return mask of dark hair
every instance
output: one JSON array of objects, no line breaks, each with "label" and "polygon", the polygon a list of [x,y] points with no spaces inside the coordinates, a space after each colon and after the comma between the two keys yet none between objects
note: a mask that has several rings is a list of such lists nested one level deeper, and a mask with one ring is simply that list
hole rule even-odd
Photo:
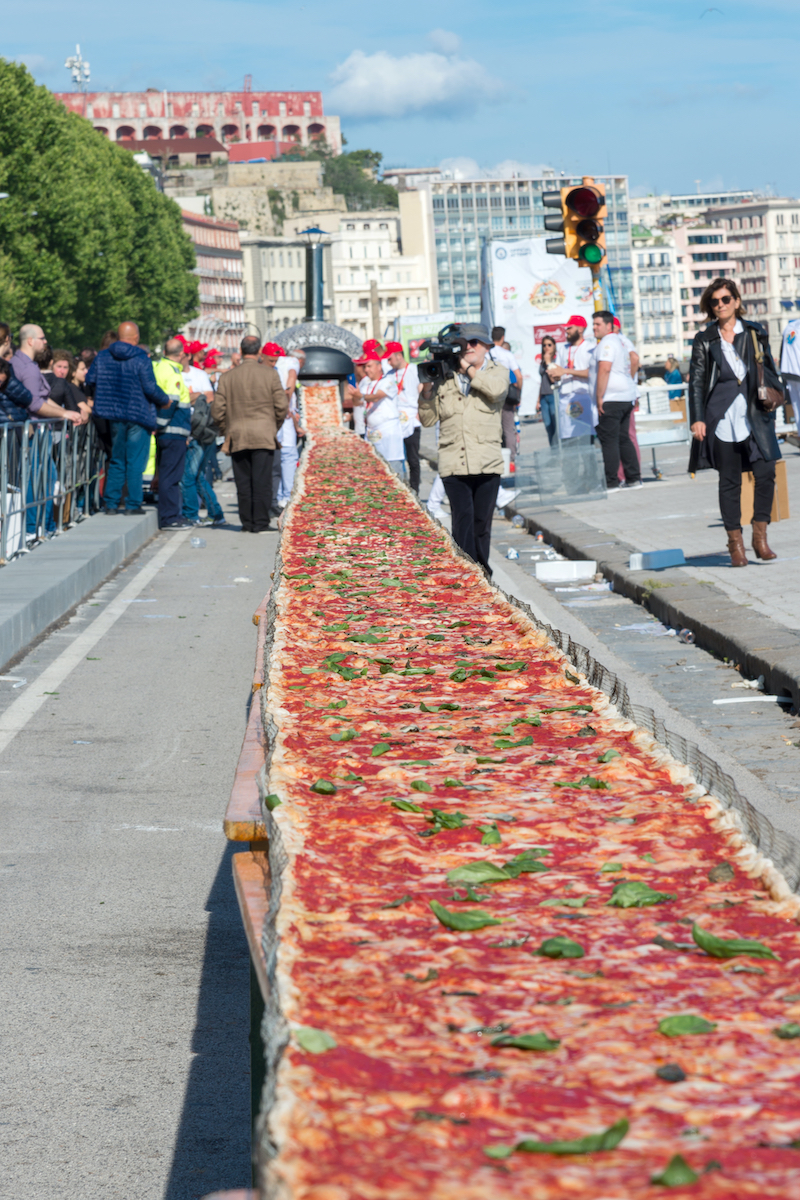
[{"label": "dark hair", "polygon": [[504,327],[496,326],[492,328],[491,335],[493,342],[501,341],[504,337],[506,331]]},{"label": "dark hair", "polygon": [[85,347],[79,351],[77,358],[87,363],[87,366],[90,366],[98,354],[92,347]]},{"label": "dark hair", "polygon": [[4,322],[0,322],[0,345],[4,344],[6,341],[10,341],[11,337],[11,333],[10,326]]},{"label": "dark hair", "polygon": [[52,366],[61,361],[66,361],[68,364],[69,374],[74,370],[75,361],[74,357],[70,351],[65,349],[54,349],[52,352]]},{"label": "dark hair", "polygon": [[107,348],[118,340],[117,330],[107,330],[101,338],[100,349],[103,350]]},{"label": "dark hair", "polygon": [[604,323],[609,324],[613,326],[614,316],[609,310],[601,310],[593,313],[593,319],[599,318],[603,320]]},{"label": "dark hair", "polygon": [[45,345],[42,349],[35,351],[33,360],[42,371],[46,371],[51,367],[53,360],[53,353],[49,345]]},{"label": "dark hair", "polygon": [[240,346],[241,352],[243,356],[254,356],[259,353],[261,346],[261,340],[257,337],[251,336],[247,336],[242,339]]},{"label": "dark hair", "polygon": [[711,302],[713,293],[723,288],[727,288],[736,302],[736,316],[738,317],[746,314],[746,310],[736,283],[726,278],[718,277],[706,287],[701,297],[699,304],[701,311],[705,314],[709,321],[716,319],[716,313]]}]

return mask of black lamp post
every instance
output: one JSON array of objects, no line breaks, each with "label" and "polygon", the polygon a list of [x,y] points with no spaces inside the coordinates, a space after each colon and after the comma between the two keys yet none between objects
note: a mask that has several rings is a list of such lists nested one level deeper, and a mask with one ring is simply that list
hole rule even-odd
[{"label": "black lamp post", "polygon": [[324,293],[323,260],[325,231],[314,226],[299,232],[299,236],[304,237],[306,241],[306,321],[324,321]]}]

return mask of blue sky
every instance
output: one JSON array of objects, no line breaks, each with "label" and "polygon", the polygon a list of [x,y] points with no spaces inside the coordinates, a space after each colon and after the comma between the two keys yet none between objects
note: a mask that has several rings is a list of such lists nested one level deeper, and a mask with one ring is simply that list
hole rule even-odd
[{"label": "blue sky", "polygon": [[569,172],[628,174],[636,191],[712,188],[768,187],[778,194],[800,195],[800,157],[787,137],[797,110],[799,0],[714,0],[544,2],[540,0],[507,0],[500,8],[471,2],[433,9],[417,0],[382,6],[355,0],[343,6],[311,0],[280,6],[256,0],[195,0],[170,6],[144,0],[123,10],[98,0],[31,0],[4,13],[3,55],[25,61],[38,81],[57,91],[71,87],[63,62],[78,41],[92,68],[92,90],[138,90],[148,86],[178,90],[238,89],[245,73],[252,73],[254,89],[322,90],[327,111],[341,114],[349,146],[379,149],[388,165],[433,165],[449,158],[469,158],[485,169],[503,161],[551,165]]}]

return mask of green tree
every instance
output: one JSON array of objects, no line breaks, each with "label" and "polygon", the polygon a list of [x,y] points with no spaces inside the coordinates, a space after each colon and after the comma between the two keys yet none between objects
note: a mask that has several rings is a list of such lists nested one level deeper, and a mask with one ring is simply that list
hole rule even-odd
[{"label": "green tree", "polygon": [[96,344],[103,331],[128,318],[138,322],[144,342],[160,341],[166,331],[179,327],[197,313],[198,294],[193,243],[182,227],[179,206],[158,192],[151,177],[140,168],[129,151],[107,141],[85,119],[68,111],[47,89],[36,85],[25,67],[0,59],[0,190],[9,194],[0,204],[0,318],[16,328],[27,321],[42,324],[52,345]]},{"label": "green tree", "polygon": [[383,183],[376,178],[383,156],[380,152],[366,149],[344,152],[338,155],[321,139],[317,139],[310,148],[300,147],[280,157],[285,161],[308,159],[323,162],[323,184],[332,188],[335,193],[345,195],[348,209],[353,211],[375,208],[395,208],[399,206],[397,190],[393,186]]}]

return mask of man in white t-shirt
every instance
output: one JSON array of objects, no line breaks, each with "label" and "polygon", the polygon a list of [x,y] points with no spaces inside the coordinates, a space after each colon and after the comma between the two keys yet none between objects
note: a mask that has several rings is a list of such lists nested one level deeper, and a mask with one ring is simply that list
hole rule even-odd
[{"label": "man in white t-shirt", "polygon": [[587,321],[583,316],[573,315],[568,318],[565,328],[566,342],[557,346],[556,363],[547,371],[550,378],[559,384],[559,429],[562,440],[593,435],[597,424],[598,415],[589,379],[594,349],[586,340]]},{"label": "man in white t-shirt", "polygon": [[[628,433],[637,455],[641,473],[641,457],[636,430],[636,412],[639,406],[638,397],[638,387],[640,358],[633,342],[623,333],[619,318],[615,316],[613,326],[614,333],[619,335],[623,345],[629,353],[630,359],[630,372],[637,398],[634,403],[633,410],[629,422]],[[620,483],[624,483],[624,471],[621,464],[617,475]]]},{"label": "man in white t-shirt", "polygon": [[286,354],[285,350],[278,343],[266,343],[262,349],[262,358],[269,365],[275,368],[289,400],[289,410],[281,428],[275,436],[280,448],[280,478],[276,491],[276,500],[275,505],[281,512],[289,500],[299,459],[298,446],[298,435],[302,432],[297,404],[296,387],[301,364],[299,355],[304,355],[302,351],[298,352],[298,356]]},{"label": "man in white t-shirt", "polygon": [[508,370],[510,378],[510,386],[501,413],[503,446],[510,450],[512,463],[516,456],[516,435],[515,416],[520,403],[523,377],[519,362],[511,351],[504,348],[504,343],[506,331],[504,327],[497,326],[492,328],[491,333],[493,344],[488,355],[492,361]]},{"label": "man in white t-shirt", "polygon": [[[590,371],[590,379],[598,412],[597,433],[603,455],[607,489],[611,491],[623,487],[642,487],[638,458],[629,434],[629,425],[637,393],[631,374],[630,353],[613,327],[614,315],[604,310],[594,314],[593,328],[598,344]],[[617,477],[621,459],[626,483],[620,484]]]},{"label": "man in white t-shirt", "polygon": [[394,379],[398,390],[398,406],[404,443],[405,458],[408,465],[409,485],[418,496],[421,476],[419,446],[420,448],[421,426],[418,409],[420,386],[416,365],[406,363],[402,344],[398,342],[388,341],[382,359],[387,360],[391,369],[386,376]]},{"label": "man in white t-shirt", "polygon": [[787,393],[793,407],[797,432],[800,432],[800,317],[789,321],[783,332],[780,366],[780,371],[786,386]]},{"label": "man in white t-shirt", "polygon": [[364,400],[366,416],[366,439],[385,460],[393,472],[401,478],[405,476],[404,444],[397,400],[398,390],[392,373],[384,376],[382,360],[374,350],[365,354],[365,376],[359,385],[359,390]]}]

